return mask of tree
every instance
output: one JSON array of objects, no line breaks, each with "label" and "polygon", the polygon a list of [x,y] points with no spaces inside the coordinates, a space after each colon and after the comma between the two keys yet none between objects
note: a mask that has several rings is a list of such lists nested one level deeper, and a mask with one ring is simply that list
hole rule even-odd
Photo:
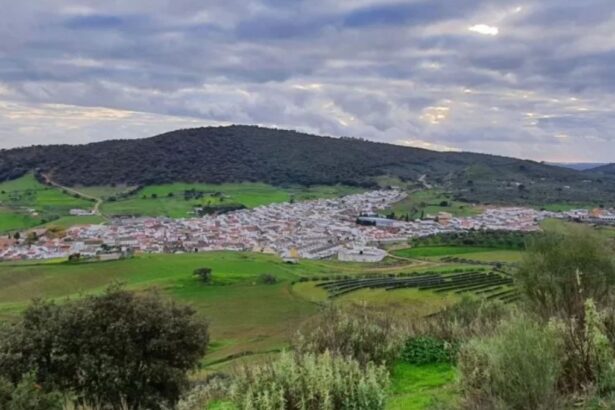
[{"label": "tree", "polygon": [[264,284],[270,285],[278,283],[277,282],[277,277],[274,275],[269,273],[265,273],[261,275],[260,276],[260,282]]},{"label": "tree", "polygon": [[27,309],[20,321],[4,329],[0,335],[0,374],[16,384],[26,372],[34,371],[37,382],[46,389],[74,395],[79,405],[105,405],[101,408],[156,409],[174,406],[187,384],[187,371],[195,367],[205,353],[208,340],[207,324],[195,318],[195,311],[161,299],[160,295],[152,292],[138,295],[115,286],[110,288],[102,295],[62,304],[37,301]]},{"label": "tree", "polygon": [[26,239],[26,243],[27,245],[31,245],[35,243],[38,239],[38,236],[36,232],[33,231],[28,233]]},{"label": "tree", "polygon": [[195,269],[193,273],[194,275],[199,277],[199,279],[205,283],[209,283],[208,284],[212,282],[212,269],[207,267],[203,267],[201,268]]},{"label": "tree", "polygon": [[528,250],[516,275],[517,282],[533,307],[545,317],[559,316],[583,318],[585,299],[591,298],[599,305],[604,304],[615,281],[615,263],[607,242],[590,229],[583,226],[569,226],[562,232],[552,232],[542,236],[534,237],[529,243]]}]

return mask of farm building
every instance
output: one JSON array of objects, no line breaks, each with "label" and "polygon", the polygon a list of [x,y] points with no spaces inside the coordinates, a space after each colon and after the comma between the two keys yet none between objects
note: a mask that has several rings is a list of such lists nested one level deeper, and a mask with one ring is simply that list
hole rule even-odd
[{"label": "farm building", "polygon": [[387,253],[383,250],[373,247],[355,247],[350,249],[346,248],[342,248],[338,253],[338,260],[342,261],[353,262],[377,262],[381,261],[385,257]]}]

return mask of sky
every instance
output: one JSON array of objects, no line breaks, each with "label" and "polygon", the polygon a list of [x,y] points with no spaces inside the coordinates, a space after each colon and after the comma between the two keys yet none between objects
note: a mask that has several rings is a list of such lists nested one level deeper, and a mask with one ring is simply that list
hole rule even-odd
[{"label": "sky", "polygon": [[112,0],[101,1],[41,0],[24,1],[0,0],[0,149],[35,144],[85,143],[107,139],[146,137],[179,128],[233,124],[254,124],[334,136],[351,136],[383,142],[441,150],[463,150],[558,162],[615,162],[615,0],[416,0],[398,1],[376,0]]}]

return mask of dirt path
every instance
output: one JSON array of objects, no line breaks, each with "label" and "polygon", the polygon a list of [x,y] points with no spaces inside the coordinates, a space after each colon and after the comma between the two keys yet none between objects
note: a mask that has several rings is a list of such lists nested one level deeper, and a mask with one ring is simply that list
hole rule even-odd
[{"label": "dirt path", "polygon": [[96,201],[92,210],[93,214],[99,216],[104,217],[100,210],[101,204],[102,206],[103,201],[102,199],[79,191],[75,189],[70,187],[64,186],[52,180],[49,176],[45,174],[41,174],[46,183],[57,188],[62,189],[62,190],[73,194],[83,199]]}]

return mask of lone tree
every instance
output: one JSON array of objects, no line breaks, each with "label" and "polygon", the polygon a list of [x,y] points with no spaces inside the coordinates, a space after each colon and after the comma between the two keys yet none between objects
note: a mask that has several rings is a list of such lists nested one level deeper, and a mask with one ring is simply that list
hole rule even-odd
[{"label": "lone tree", "polygon": [[203,267],[201,268],[195,269],[193,273],[196,277],[197,275],[201,281],[208,284],[212,282],[212,269],[207,267]]},{"label": "lone tree", "polygon": [[208,340],[207,324],[196,319],[194,310],[161,299],[160,295],[153,292],[138,295],[115,286],[110,288],[103,294],[59,305],[47,302],[36,301],[28,308],[19,322],[3,329],[0,335],[0,375],[17,386],[24,374],[33,373],[38,384],[48,391],[56,390],[75,397],[76,404],[104,409],[161,409],[175,406],[187,384],[187,372],[196,366],[205,353]]}]

